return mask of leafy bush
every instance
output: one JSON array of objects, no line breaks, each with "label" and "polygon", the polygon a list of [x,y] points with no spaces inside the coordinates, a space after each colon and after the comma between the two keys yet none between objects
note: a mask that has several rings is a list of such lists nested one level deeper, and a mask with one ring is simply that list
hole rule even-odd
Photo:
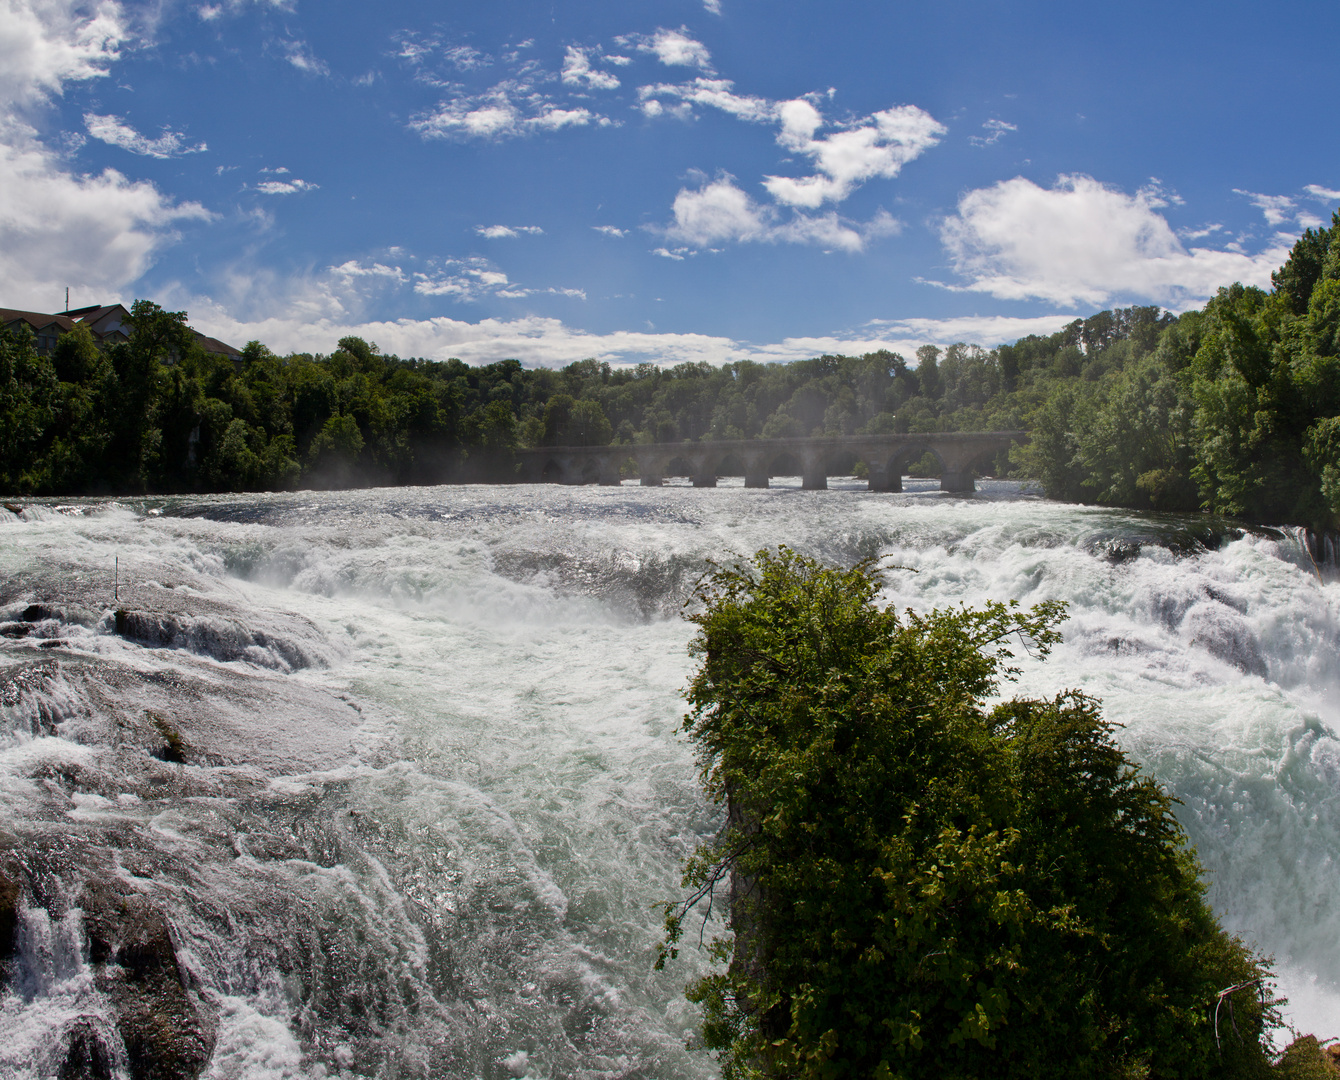
[{"label": "leafy bush", "polygon": [[[1073,690],[1050,700],[1012,700],[988,707],[1002,677],[1012,678],[1010,641],[1044,656],[1058,639],[1065,605],[1049,601],[1024,612],[1013,604],[902,614],[876,603],[881,582],[874,563],[834,569],[783,548],[733,568],[719,568],[701,585],[693,651],[700,660],[683,728],[696,746],[708,793],[728,806],[727,825],[686,867],[687,899],[666,906],[667,939],[659,963],[672,957],[691,908],[728,887],[730,935],[713,945],[725,967],[688,988],[703,1009],[703,1041],[720,1054],[726,1077],[1244,1077],[1268,1074],[1267,1039],[1280,1017],[1265,996],[1269,970],[1243,943],[1222,931],[1205,903],[1200,869],[1171,810],[1172,800],[1125,758],[1095,700]],[[1220,990],[1242,986],[1224,1000],[1220,1049],[1213,1024]]]}]

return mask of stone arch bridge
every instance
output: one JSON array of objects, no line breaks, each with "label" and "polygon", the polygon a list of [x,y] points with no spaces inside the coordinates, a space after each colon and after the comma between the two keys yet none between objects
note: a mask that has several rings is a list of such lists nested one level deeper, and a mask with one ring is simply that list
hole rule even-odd
[{"label": "stone arch bridge", "polygon": [[547,447],[516,451],[518,482],[619,485],[620,467],[631,458],[637,464],[642,486],[660,486],[667,475],[689,475],[695,487],[715,487],[720,475],[744,475],[745,487],[766,488],[772,475],[800,475],[805,489],[826,489],[828,475],[847,475],[857,460],[867,463],[870,490],[900,492],[904,467],[929,452],[941,463],[941,491],[972,492],[975,472],[991,458],[1028,438],[1022,430],[997,432],[941,433],[738,440],[578,447]]}]

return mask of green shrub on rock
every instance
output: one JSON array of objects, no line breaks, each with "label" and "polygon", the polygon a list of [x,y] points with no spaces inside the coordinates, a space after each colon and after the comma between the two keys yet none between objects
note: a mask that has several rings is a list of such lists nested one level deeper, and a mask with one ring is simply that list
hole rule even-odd
[{"label": "green shrub on rock", "polygon": [[[725,967],[688,988],[703,1010],[702,1040],[720,1054],[726,1077],[772,1077],[1246,1077],[1270,1074],[1269,1035],[1281,1022],[1269,996],[1267,964],[1220,928],[1205,902],[1200,867],[1171,811],[1172,800],[1125,758],[1095,700],[1072,690],[1052,700],[1013,700],[989,707],[1001,677],[1012,678],[1010,641],[1044,656],[1058,639],[1065,605],[1047,602],[1025,612],[1013,604],[901,614],[876,602],[880,584],[874,563],[833,569],[783,548],[711,575],[700,588],[693,650],[700,660],[683,728],[696,746],[709,794],[727,804],[727,828],[698,852],[686,869],[689,899],[666,907],[668,960],[694,903],[728,888],[730,935],[714,947]],[[1215,1009],[1220,991],[1243,984],[1225,999],[1216,1040]]]}]

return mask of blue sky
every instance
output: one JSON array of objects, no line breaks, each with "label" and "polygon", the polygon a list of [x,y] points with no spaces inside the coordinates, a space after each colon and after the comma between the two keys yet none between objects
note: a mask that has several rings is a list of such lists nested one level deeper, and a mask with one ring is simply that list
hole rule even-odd
[{"label": "blue sky", "polygon": [[146,297],[189,314],[194,325],[239,345],[256,337],[278,350],[329,351],[341,335],[355,332],[399,354],[559,365],[591,355],[615,363],[776,359],[963,340],[992,345],[1121,303],[1192,307],[1233,279],[1264,285],[1302,228],[1328,221],[1340,200],[1340,155],[1327,102],[1340,101],[1340,6],[1333,3],[925,3],[757,0],[453,4],[415,2],[0,0],[0,305],[59,311],[68,284],[73,305]]}]

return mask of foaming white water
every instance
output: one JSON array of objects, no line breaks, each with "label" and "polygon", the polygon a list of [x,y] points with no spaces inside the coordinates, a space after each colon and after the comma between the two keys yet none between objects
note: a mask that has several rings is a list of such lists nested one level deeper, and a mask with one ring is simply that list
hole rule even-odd
[{"label": "foaming white water", "polygon": [[[888,600],[916,608],[993,599],[1069,601],[1066,641],[1046,664],[1026,660],[1018,692],[1044,696],[1075,685],[1102,698],[1127,747],[1183,802],[1178,811],[1211,874],[1211,900],[1229,926],[1278,956],[1298,1024],[1331,1035],[1340,968],[1337,842],[1340,838],[1340,585],[1322,581],[1295,537],[1055,505],[997,484],[975,499],[945,498],[921,483],[904,495],[845,490],[438,488],[31,508],[0,532],[0,624],[14,628],[5,646],[0,795],[28,853],[75,826],[89,862],[118,875],[167,911],[179,956],[218,1027],[209,1076],[300,1076],[380,1071],[386,1076],[710,1076],[711,1061],[680,1046],[693,1018],[679,991],[703,960],[691,954],[670,974],[651,972],[658,929],[654,903],[678,894],[679,860],[718,820],[699,793],[693,760],[675,734],[690,666],[679,607],[708,563],[780,543],[833,560],[889,556]],[[159,762],[165,723],[180,728],[186,764]],[[76,881],[81,867],[50,859],[53,880]],[[56,994],[22,999],[26,1010],[56,1009]],[[114,601],[110,569],[119,553],[122,585]],[[144,615],[116,627],[116,604]]]}]

